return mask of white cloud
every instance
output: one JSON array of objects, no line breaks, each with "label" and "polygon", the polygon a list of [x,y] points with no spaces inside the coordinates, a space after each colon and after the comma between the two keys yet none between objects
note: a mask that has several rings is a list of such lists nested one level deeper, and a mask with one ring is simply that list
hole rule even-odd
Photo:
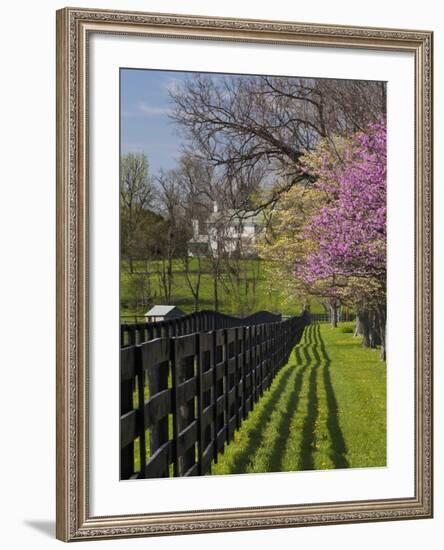
[{"label": "white cloud", "polygon": [[139,111],[145,115],[146,116],[163,116],[168,115],[172,113],[172,109],[165,107],[159,107],[147,105],[147,104],[143,102],[139,104]]},{"label": "white cloud", "polygon": [[183,81],[178,78],[172,77],[168,77],[164,83],[163,88],[168,92],[174,93],[178,91],[182,82]]}]

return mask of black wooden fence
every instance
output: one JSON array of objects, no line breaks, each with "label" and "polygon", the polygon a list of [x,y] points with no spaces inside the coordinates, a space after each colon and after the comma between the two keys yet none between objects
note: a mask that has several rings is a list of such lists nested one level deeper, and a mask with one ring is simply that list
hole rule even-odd
[{"label": "black wooden fence", "polygon": [[310,323],[310,316],[306,313],[285,321],[272,321],[245,325],[246,319],[237,320],[238,326],[218,327],[218,323],[233,322],[234,318],[226,319],[203,312],[188,319],[189,325],[164,322],[138,326],[135,332],[122,332],[121,365],[121,415],[120,419],[121,479],[200,475],[211,473],[211,464],[232,440],[235,432],[267,388],[280,368],[285,365],[294,346],[299,342],[305,326]]},{"label": "black wooden fence", "polygon": [[280,322],[283,317],[279,314],[275,314],[265,311],[261,311],[253,314],[247,317],[239,318],[213,311],[207,311],[205,310],[158,322],[144,323],[125,323],[121,324],[121,346],[135,345],[156,338],[172,336],[180,336],[205,331],[242,326],[248,326],[276,322]]}]

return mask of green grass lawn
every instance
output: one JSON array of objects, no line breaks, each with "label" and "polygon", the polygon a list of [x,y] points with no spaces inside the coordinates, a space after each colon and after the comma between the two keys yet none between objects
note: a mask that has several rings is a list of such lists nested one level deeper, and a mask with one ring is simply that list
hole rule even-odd
[{"label": "green grass lawn", "polygon": [[342,468],[386,466],[386,363],[379,360],[379,351],[362,348],[360,339],[347,332],[345,323],[335,329],[327,325],[312,325],[306,328],[301,342],[296,346],[288,363],[278,374],[272,384],[236,433],[234,441],[227,446],[212,469],[212,474],[224,474]]},{"label": "green grass lawn", "polygon": [[[252,284],[250,280],[249,290],[250,296],[248,300],[250,311],[245,311],[246,314],[264,310],[290,315],[299,315],[303,306],[297,298],[289,298],[281,281],[271,280],[261,260],[245,259],[245,269],[251,271],[251,262],[260,262],[259,269],[259,275],[256,288],[255,299],[252,299]],[[150,273],[145,273],[146,266],[144,262],[134,262],[134,274],[129,273],[127,265],[122,263],[120,282],[121,308],[121,315],[128,316],[145,314],[146,308],[136,308],[131,305],[134,282],[137,278],[148,278],[150,283],[153,304],[164,304],[154,261],[149,264]],[[176,259],[173,264],[173,279],[171,303],[178,306],[186,313],[194,312],[194,302],[183,271],[183,266]],[[208,271],[202,274],[199,310],[213,309],[213,275]],[[221,312],[236,315],[240,314],[238,301],[232,292],[227,292],[219,284],[219,308]],[[323,307],[314,299],[311,304],[311,312],[316,313],[324,313]],[[190,259],[190,266],[191,271],[197,267],[196,259]]]}]

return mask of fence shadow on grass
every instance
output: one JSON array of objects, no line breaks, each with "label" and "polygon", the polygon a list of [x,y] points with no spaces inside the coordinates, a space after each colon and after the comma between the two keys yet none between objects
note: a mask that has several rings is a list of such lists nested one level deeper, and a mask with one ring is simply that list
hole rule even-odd
[{"label": "fence shadow on grass", "polygon": [[335,468],[348,468],[349,464],[345,456],[347,448],[339,422],[338,413],[338,406],[331,379],[330,372],[331,360],[327,353],[325,345],[321,335],[319,325],[311,325],[313,342],[311,349],[314,359],[314,363],[311,369],[309,380],[307,412],[302,429],[302,440],[300,449],[299,470],[309,470],[314,469],[314,456],[316,437],[316,423],[319,413],[318,380],[318,369],[322,364],[322,376],[325,389],[327,406],[327,428],[330,436],[331,446],[330,456]]},{"label": "fence shadow on grass", "polygon": [[284,391],[289,378],[291,374],[291,370],[287,365],[276,387],[270,390],[271,394],[269,398],[260,413],[254,425],[249,432],[249,439],[245,448],[239,453],[235,455],[230,469],[230,473],[245,473],[248,465],[261,445],[262,439],[262,435],[266,425],[270,419],[281,396]]},{"label": "fence shadow on grass", "polygon": [[[282,414],[276,428],[277,436],[270,454],[268,458],[268,466],[266,471],[271,472],[277,472],[282,471],[284,452],[287,443],[290,436],[291,425],[291,421],[297,410],[301,392],[304,374],[310,365],[311,359],[308,353],[308,348],[313,345],[312,332],[312,327],[310,326],[305,329],[305,343],[297,345],[294,349],[296,361],[296,366],[300,368],[295,377],[293,390],[290,395],[287,401],[285,410]],[[305,357],[305,363],[301,356],[301,349]]]},{"label": "fence shadow on grass", "polygon": [[315,333],[315,340],[319,343],[319,347],[324,365],[323,366],[323,379],[326,395],[327,405],[328,411],[327,424],[332,446],[332,451],[329,456],[336,468],[348,468],[349,464],[345,456],[347,452],[347,448],[343,434],[339,423],[338,412],[338,406],[330,375],[330,370],[331,360],[327,353],[324,341],[320,333],[319,324]]},{"label": "fence shadow on grass", "polygon": [[[310,470],[314,469],[314,457],[313,457],[315,441],[315,427],[319,412],[317,389],[317,372],[319,365],[318,361],[311,368],[309,379],[307,414],[304,421],[302,431],[302,438],[300,450],[299,470]],[[312,348],[313,353],[315,354],[316,345],[313,343]]]},{"label": "fence shadow on grass", "polygon": [[321,364],[321,358],[318,350],[319,342],[320,326],[317,324],[312,326],[313,332],[313,339],[312,352],[314,359],[314,363],[310,374],[308,394],[308,400],[307,415],[304,422],[301,449],[301,455],[300,464],[302,470],[309,470],[315,468],[314,461],[314,457],[316,438],[316,423],[319,413],[318,378],[318,370]]},{"label": "fence shadow on grass", "polygon": [[[330,458],[335,468],[348,468],[349,464],[346,458],[347,448],[339,421],[339,411],[330,373],[331,362],[318,324],[306,326],[303,338],[294,349],[294,362],[289,363],[283,370],[280,377],[270,389],[268,396],[253,425],[248,428],[248,440],[242,450],[233,455],[229,473],[246,473],[249,465],[253,463],[258,452],[265,443],[267,428],[280,401],[285,399],[276,424],[275,435],[266,452],[266,467],[260,471],[274,472],[283,471],[283,461],[286,447],[291,435],[292,420],[298,412],[304,380],[308,375],[307,406],[302,426],[301,439],[297,470],[315,470],[315,451],[317,423],[319,417],[320,401],[319,389],[322,383],[324,387],[327,410],[327,428],[330,440]],[[291,392],[287,394],[291,385]]]},{"label": "fence shadow on grass", "polygon": [[270,459],[270,468],[266,471],[280,471],[280,468],[283,452],[290,428],[290,420],[297,406],[299,395],[302,385],[303,375],[311,360],[307,350],[313,344],[311,335],[312,331],[310,325],[306,329],[304,342],[295,348],[296,365],[287,365],[276,387],[270,390],[271,394],[267,402],[261,411],[254,425],[249,432],[249,439],[245,448],[234,457],[230,470],[230,474],[241,473],[245,473],[248,466],[261,446],[262,445],[264,433],[278,402],[284,393],[294,368],[301,366],[303,361],[300,353],[301,349],[305,357],[305,364],[297,375],[295,382],[295,388],[288,402],[286,412],[278,425],[286,433],[285,437],[280,437],[273,449]]}]

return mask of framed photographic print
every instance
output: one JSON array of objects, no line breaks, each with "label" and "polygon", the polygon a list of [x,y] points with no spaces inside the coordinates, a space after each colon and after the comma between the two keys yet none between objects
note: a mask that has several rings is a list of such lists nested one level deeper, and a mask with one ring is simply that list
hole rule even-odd
[{"label": "framed photographic print", "polygon": [[432,32],[426,31],[354,27],[66,8],[57,12],[57,301],[57,536],[63,541],[432,517]]}]

